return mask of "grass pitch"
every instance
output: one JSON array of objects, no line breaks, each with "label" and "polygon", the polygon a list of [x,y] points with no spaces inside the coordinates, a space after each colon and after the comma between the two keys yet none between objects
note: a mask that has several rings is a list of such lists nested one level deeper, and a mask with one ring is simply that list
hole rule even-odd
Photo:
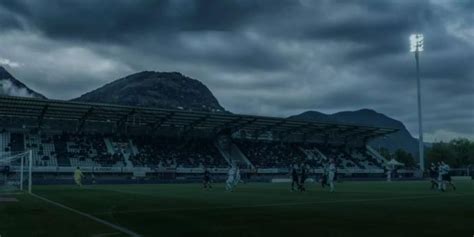
[{"label": "grass pitch", "polygon": [[[216,184],[212,191],[202,190],[200,184],[142,185],[103,185],[87,186],[82,189],[74,186],[34,186],[34,192],[43,197],[133,231],[143,236],[353,236],[474,236],[474,186],[471,181],[457,182],[458,190],[441,193],[429,190],[429,182],[348,182],[337,184],[335,193],[330,193],[315,184],[308,184],[308,193],[289,192],[289,184],[240,184],[234,193],[225,192],[222,184]],[[20,201],[0,203],[0,233],[1,237],[20,236],[126,236],[126,234],[93,220],[26,194],[14,195]]]}]

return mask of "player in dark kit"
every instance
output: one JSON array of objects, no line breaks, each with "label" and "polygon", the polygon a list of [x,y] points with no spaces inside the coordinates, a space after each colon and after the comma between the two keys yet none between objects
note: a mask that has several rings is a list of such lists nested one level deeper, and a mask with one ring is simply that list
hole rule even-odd
[{"label": "player in dark kit", "polygon": [[445,181],[449,187],[450,186],[455,192],[456,188],[456,187],[452,181],[451,175],[448,173],[449,174],[445,174],[443,177],[443,181]]},{"label": "player in dark kit", "polygon": [[438,189],[438,185],[437,178],[438,174],[437,171],[438,169],[434,163],[431,163],[431,165],[429,171],[430,176],[431,180],[431,188],[432,190],[436,190]]},{"label": "player in dark kit", "polygon": [[303,165],[301,169],[301,173],[300,178],[299,186],[298,188],[300,192],[302,192],[306,191],[304,184],[307,178],[307,170],[305,166]]},{"label": "player in dark kit", "polygon": [[292,192],[296,190],[296,187],[299,187],[299,180],[297,171],[295,167],[292,167],[291,174],[292,183],[291,184],[291,190]]},{"label": "player in dark kit", "polygon": [[10,170],[10,166],[6,165],[7,166],[0,167],[0,184],[6,184],[7,178],[9,176]]},{"label": "player in dark kit", "polygon": [[208,169],[205,169],[203,179],[203,189],[209,190],[212,189],[211,180],[211,174]]},{"label": "player in dark kit", "polygon": [[328,176],[327,178],[327,174],[325,170],[321,176],[320,181],[322,188],[326,188],[324,187],[329,186],[327,180]]}]

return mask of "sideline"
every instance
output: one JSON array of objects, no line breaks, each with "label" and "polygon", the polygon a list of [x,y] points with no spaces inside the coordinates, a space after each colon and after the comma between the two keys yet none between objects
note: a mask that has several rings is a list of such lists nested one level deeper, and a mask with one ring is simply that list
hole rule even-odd
[{"label": "sideline", "polygon": [[69,207],[54,201],[48,199],[33,193],[29,194],[39,199],[51,204],[62,208],[80,215],[88,218],[97,222],[105,225],[124,233],[130,236],[136,237],[140,237],[142,236],[126,228],[112,223],[96,217],[86,213]]}]

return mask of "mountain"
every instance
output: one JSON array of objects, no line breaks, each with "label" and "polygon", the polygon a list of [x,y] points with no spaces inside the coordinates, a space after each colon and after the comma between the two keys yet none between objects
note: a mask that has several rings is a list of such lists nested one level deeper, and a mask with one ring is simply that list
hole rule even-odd
[{"label": "mountain", "polygon": [[133,106],[151,107],[213,112],[226,112],[208,88],[204,84],[197,80],[185,76],[177,72],[164,72],[145,71],[136,73],[114,81],[72,100],[73,101],[104,103]]},{"label": "mountain", "polygon": [[13,96],[26,97],[37,98],[46,99],[46,97],[41,94],[34,91],[29,88],[24,84],[12,76],[4,67],[0,66],[0,95],[6,95]]},{"label": "mountain", "polygon": [[298,115],[291,116],[288,118],[304,120],[311,120],[327,122],[353,123],[362,125],[398,128],[400,131],[372,140],[369,145],[375,148],[384,147],[391,151],[394,151],[398,149],[402,149],[411,153],[414,157],[418,157],[418,139],[413,138],[402,122],[394,119],[370,109],[362,109],[355,111],[346,111],[333,114],[326,114],[314,111],[308,111]]}]

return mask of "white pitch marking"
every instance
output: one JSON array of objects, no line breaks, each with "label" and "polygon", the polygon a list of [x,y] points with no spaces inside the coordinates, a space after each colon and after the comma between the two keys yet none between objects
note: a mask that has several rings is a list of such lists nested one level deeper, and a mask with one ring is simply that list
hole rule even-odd
[{"label": "white pitch marking", "polygon": [[142,236],[126,228],[112,223],[101,219],[84,212],[74,209],[54,201],[48,199],[33,193],[31,193],[31,195],[37,198],[49,203],[70,211],[88,218],[93,220],[99,223],[106,225],[110,227],[126,234],[130,236],[137,237]]},{"label": "white pitch marking", "polygon": [[[115,213],[153,213],[158,212],[177,211],[188,211],[211,210],[227,209],[248,208],[268,207],[287,206],[310,205],[324,204],[341,203],[351,203],[364,202],[379,201],[402,200],[410,200],[430,198],[441,197],[458,197],[464,195],[452,195],[448,196],[430,195],[417,195],[419,196],[396,197],[382,198],[360,199],[333,200],[329,201],[309,202],[280,203],[266,204],[245,205],[229,206],[204,207],[188,208],[172,208],[156,209],[136,210],[116,211],[112,213]],[[111,212],[99,212],[93,214],[111,214]],[[134,194],[140,194],[135,192],[134,192]],[[123,190],[119,192],[124,192]]]},{"label": "white pitch marking", "polygon": [[20,195],[24,193],[18,192],[0,192],[0,195],[6,195],[4,196],[9,195]]},{"label": "white pitch marking", "polygon": [[10,197],[0,197],[0,203],[3,202],[18,202],[18,199]]},{"label": "white pitch marking", "polygon": [[119,235],[122,233],[118,232],[114,232],[112,233],[103,233],[92,235],[92,237],[101,237],[110,236]]}]

